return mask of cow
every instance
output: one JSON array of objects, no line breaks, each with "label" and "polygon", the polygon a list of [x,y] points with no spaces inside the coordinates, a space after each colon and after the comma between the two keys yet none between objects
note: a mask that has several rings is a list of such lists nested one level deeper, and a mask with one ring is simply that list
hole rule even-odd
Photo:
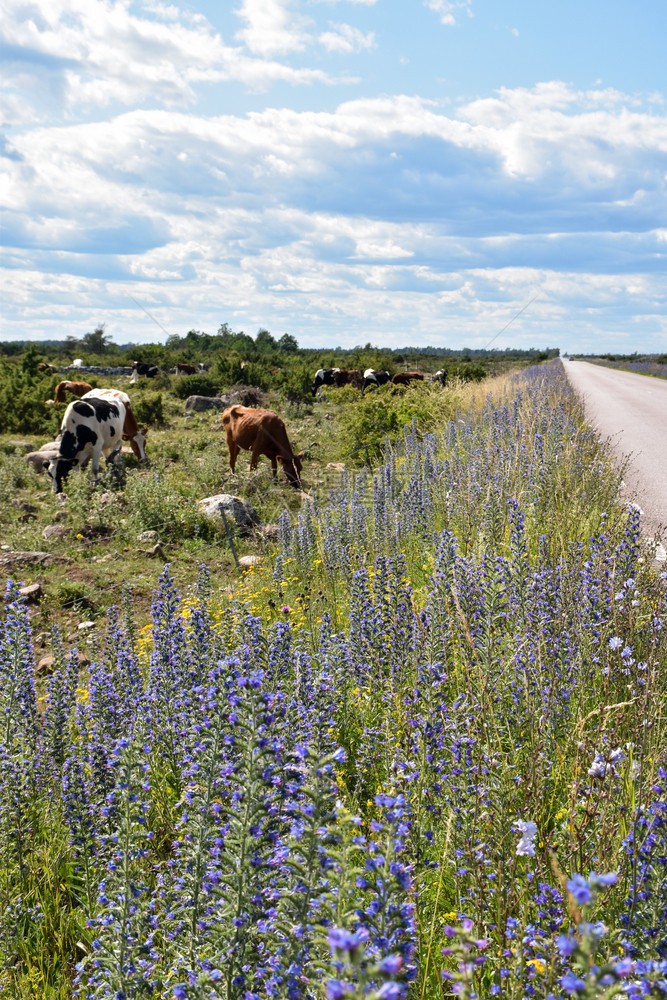
[{"label": "cow", "polygon": [[108,388],[93,389],[81,398],[85,399],[96,398],[122,402],[125,408],[125,418],[123,428],[123,439],[128,440],[133,452],[140,463],[146,462],[145,443],[148,430],[147,424],[140,430],[135,416],[132,410],[129,396],[120,390]]},{"label": "cow", "polygon": [[91,459],[93,475],[97,482],[101,456],[105,454],[107,465],[114,460],[120,452],[125,418],[125,405],[119,400],[91,398],[76,400],[69,404],[63,418],[58,452],[47,466],[47,472],[52,478],[53,491],[59,495],[62,491],[63,482],[74,466],[84,467]]},{"label": "cow", "polygon": [[413,371],[409,372],[404,372],[395,374],[391,380],[394,385],[408,385],[413,381],[422,380],[424,379],[424,375],[418,372]]},{"label": "cow", "polygon": [[157,365],[149,363],[145,363],[137,361],[133,361],[131,366],[133,370],[133,374],[131,380],[135,384],[138,377],[144,377],[153,378],[157,375],[158,371]]},{"label": "cow", "polygon": [[363,376],[360,370],[346,370],[338,369],[334,376],[334,383],[338,388],[349,384],[357,388],[363,388]]},{"label": "cow", "polygon": [[250,470],[255,469],[261,454],[270,458],[274,480],[277,472],[277,461],[281,462],[288,481],[295,488],[301,488],[300,477],[301,473],[303,452],[295,454],[289,441],[284,422],[275,411],[259,408],[253,408],[236,405],[223,410],[222,422],[225,429],[230,460],[230,468],[233,473],[240,449],[251,451]]},{"label": "cow", "polygon": [[201,365],[186,363],[176,363],[176,374],[181,375],[191,375],[201,371],[202,369]]},{"label": "cow", "polygon": [[58,372],[58,368],[53,365],[44,362],[40,362],[36,365],[39,372],[52,374]]},{"label": "cow", "polygon": [[67,398],[66,393],[80,397],[94,388],[89,384],[84,382],[65,381],[57,384],[54,391],[54,399],[45,401],[47,405],[53,405],[67,402]]},{"label": "cow", "polygon": [[373,369],[367,369],[364,373],[364,377],[363,392],[368,388],[376,388],[391,381],[391,374],[387,371],[377,371]]},{"label": "cow", "polygon": [[319,369],[315,374],[311,390],[314,397],[323,385],[332,386],[335,384],[334,379],[334,375],[341,369],[337,368],[331,368],[327,369]]},{"label": "cow", "polygon": [[431,376],[431,381],[434,383],[438,383],[444,386],[447,384],[447,371],[443,369],[439,370]]}]

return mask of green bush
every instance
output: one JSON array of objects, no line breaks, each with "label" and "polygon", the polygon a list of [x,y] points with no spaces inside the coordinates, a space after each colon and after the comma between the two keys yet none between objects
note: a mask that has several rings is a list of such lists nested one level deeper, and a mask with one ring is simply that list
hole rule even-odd
[{"label": "green bush", "polygon": [[198,374],[181,376],[174,380],[172,391],[178,398],[185,399],[192,395],[214,396],[220,391],[222,384],[221,379],[216,375],[209,373],[202,373]]},{"label": "green bush", "polygon": [[275,379],[279,384],[280,397],[287,402],[299,402],[312,399],[311,387],[313,382],[313,373],[311,367],[304,363],[294,363],[283,369]]},{"label": "green bush", "polygon": [[450,387],[444,388],[424,382],[405,386],[384,385],[377,391],[362,396],[350,387],[341,388],[337,401],[344,398],[345,405],[339,413],[337,420],[339,459],[360,465],[364,463],[367,449],[370,454],[376,457],[381,453],[385,438],[397,439],[404,427],[416,420],[418,431],[423,434],[437,429],[454,416],[461,400],[461,383],[456,383]]},{"label": "green bush", "polygon": [[161,538],[210,538],[215,532],[215,528],[198,507],[194,497],[175,490],[166,483],[163,475],[154,473],[147,476],[136,476],[128,477],[124,494],[127,522],[135,531],[156,530]]},{"label": "green bush", "polygon": [[158,392],[147,392],[132,399],[132,409],[139,423],[145,423],[151,426],[156,424],[161,425],[164,423],[163,400],[162,393]]},{"label": "green bush", "polygon": [[41,434],[55,434],[59,425],[60,419],[55,409],[46,404],[46,398],[53,398],[53,389],[58,379],[54,376],[39,374],[29,358],[28,363],[14,363],[0,360],[0,433]]}]

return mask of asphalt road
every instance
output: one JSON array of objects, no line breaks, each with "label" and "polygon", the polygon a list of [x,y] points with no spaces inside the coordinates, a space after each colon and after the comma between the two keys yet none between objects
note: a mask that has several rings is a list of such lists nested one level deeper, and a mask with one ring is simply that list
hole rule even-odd
[{"label": "asphalt road", "polygon": [[[609,438],[613,450],[620,460],[630,457],[630,461],[624,476],[628,499],[637,503],[642,511],[642,529],[649,538],[661,532],[663,545],[667,545],[667,381],[580,361],[563,360],[563,364],[571,385],[584,401],[586,417],[604,438]],[[664,558],[664,549],[658,548],[658,558]]]}]

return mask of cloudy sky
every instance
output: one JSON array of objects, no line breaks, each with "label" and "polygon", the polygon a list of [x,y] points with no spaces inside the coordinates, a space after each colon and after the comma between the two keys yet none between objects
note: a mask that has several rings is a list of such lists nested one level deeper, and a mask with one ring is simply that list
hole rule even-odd
[{"label": "cloudy sky", "polygon": [[524,0],[195,0],[6,0],[2,29],[3,280],[0,340],[80,337],[101,322],[116,343],[153,341],[194,329],[214,333],[222,322],[253,335],[262,327],[295,335],[302,346],[347,345],[560,346],[563,351],[654,351],[667,349],[667,8],[665,0],[566,0],[548,4]]}]

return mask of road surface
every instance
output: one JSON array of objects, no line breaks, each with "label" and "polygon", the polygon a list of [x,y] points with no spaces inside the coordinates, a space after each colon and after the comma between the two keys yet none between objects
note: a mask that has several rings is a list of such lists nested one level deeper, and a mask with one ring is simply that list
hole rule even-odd
[{"label": "road surface", "polygon": [[[649,538],[661,533],[663,546],[667,546],[667,381],[580,361],[563,360],[563,364],[571,385],[583,399],[587,419],[605,438],[610,437],[613,451],[621,460],[629,456],[630,462],[624,475],[628,500],[638,503],[642,510],[642,529]],[[664,548],[657,547],[657,558],[664,558]]]}]

